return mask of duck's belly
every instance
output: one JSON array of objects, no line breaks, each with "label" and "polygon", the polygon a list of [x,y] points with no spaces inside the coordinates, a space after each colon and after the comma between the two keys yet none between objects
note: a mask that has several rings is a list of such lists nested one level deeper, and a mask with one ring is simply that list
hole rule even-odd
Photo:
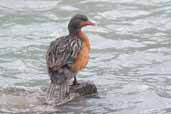
[{"label": "duck's belly", "polygon": [[79,72],[81,69],[85,68],[88,63],[89,57],[89,48],[87,47],[86,46],[83,42],[83,47],[81,51],[77,57],[75,62],[72,66],[72,70],[75,72]]}]

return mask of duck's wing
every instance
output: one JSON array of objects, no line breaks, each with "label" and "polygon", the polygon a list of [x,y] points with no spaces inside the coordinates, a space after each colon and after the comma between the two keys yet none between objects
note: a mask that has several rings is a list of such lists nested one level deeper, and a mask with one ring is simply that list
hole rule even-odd
[{"label": "duck's wing", "polygon": [[48,68],[50,68],[52,70],[59,70],[57,69],[61,68],[66,65],[71,65],[73,64],[75,59],[79,53],[82,47],[82,43],[80,39],[76,38],[72,38],[71,36],[64,36],[66,37],[61,37],[52,42],[51,43],[46,54],[46,60]]}]

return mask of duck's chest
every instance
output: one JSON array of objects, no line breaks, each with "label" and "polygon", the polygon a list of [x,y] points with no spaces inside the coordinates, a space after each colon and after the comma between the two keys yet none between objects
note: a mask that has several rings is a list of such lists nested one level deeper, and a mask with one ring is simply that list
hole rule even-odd
[{"label": "duck's chest", "polygon": [[90,46],[88,38],[87,40],[84,40],[83,43],[82,48],[75,60],[75,61],[72,67],[73,71],[76,72],[80,71],[81,69],[85,68],[88,63],[89,60]]}]

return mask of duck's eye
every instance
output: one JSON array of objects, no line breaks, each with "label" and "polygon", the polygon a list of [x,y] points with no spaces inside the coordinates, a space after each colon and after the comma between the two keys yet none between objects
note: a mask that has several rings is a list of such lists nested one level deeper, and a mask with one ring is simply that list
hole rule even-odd
[{"label": "duck's eye", "polygon": [[79,18],[83,21],[88,21],[88,18],[83,16],[84,17]]}]

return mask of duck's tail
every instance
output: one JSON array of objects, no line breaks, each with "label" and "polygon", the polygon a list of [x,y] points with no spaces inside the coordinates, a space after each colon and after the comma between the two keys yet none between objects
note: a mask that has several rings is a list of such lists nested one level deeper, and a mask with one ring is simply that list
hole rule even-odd
[{"label": "duck's tail", "polygon": [[74,73],[66,67],[67,68],[58,69],[60,70],[56,71],[50,69],[48,70],[49,72],[50,79],[51,81],[49,86],[47,100],[52,99],[50,98],[55,98],[55,99],[56,102],[60,102],[64,100],[65,98],[69,97],[70,93],[70,85],[69,81],[75,76],[75,73]]},{"label": "duck's tail", "polygon": [[70,93],[70,89],[69,82],[67,81],[62,82],[64,83],[58,84],[54,83],[50,83],[48,91],[47,100],[49,100],[55,98],[55,101],[57,104],[63,102],[63,100],[67,98],[68,96],[69,98]]}]

